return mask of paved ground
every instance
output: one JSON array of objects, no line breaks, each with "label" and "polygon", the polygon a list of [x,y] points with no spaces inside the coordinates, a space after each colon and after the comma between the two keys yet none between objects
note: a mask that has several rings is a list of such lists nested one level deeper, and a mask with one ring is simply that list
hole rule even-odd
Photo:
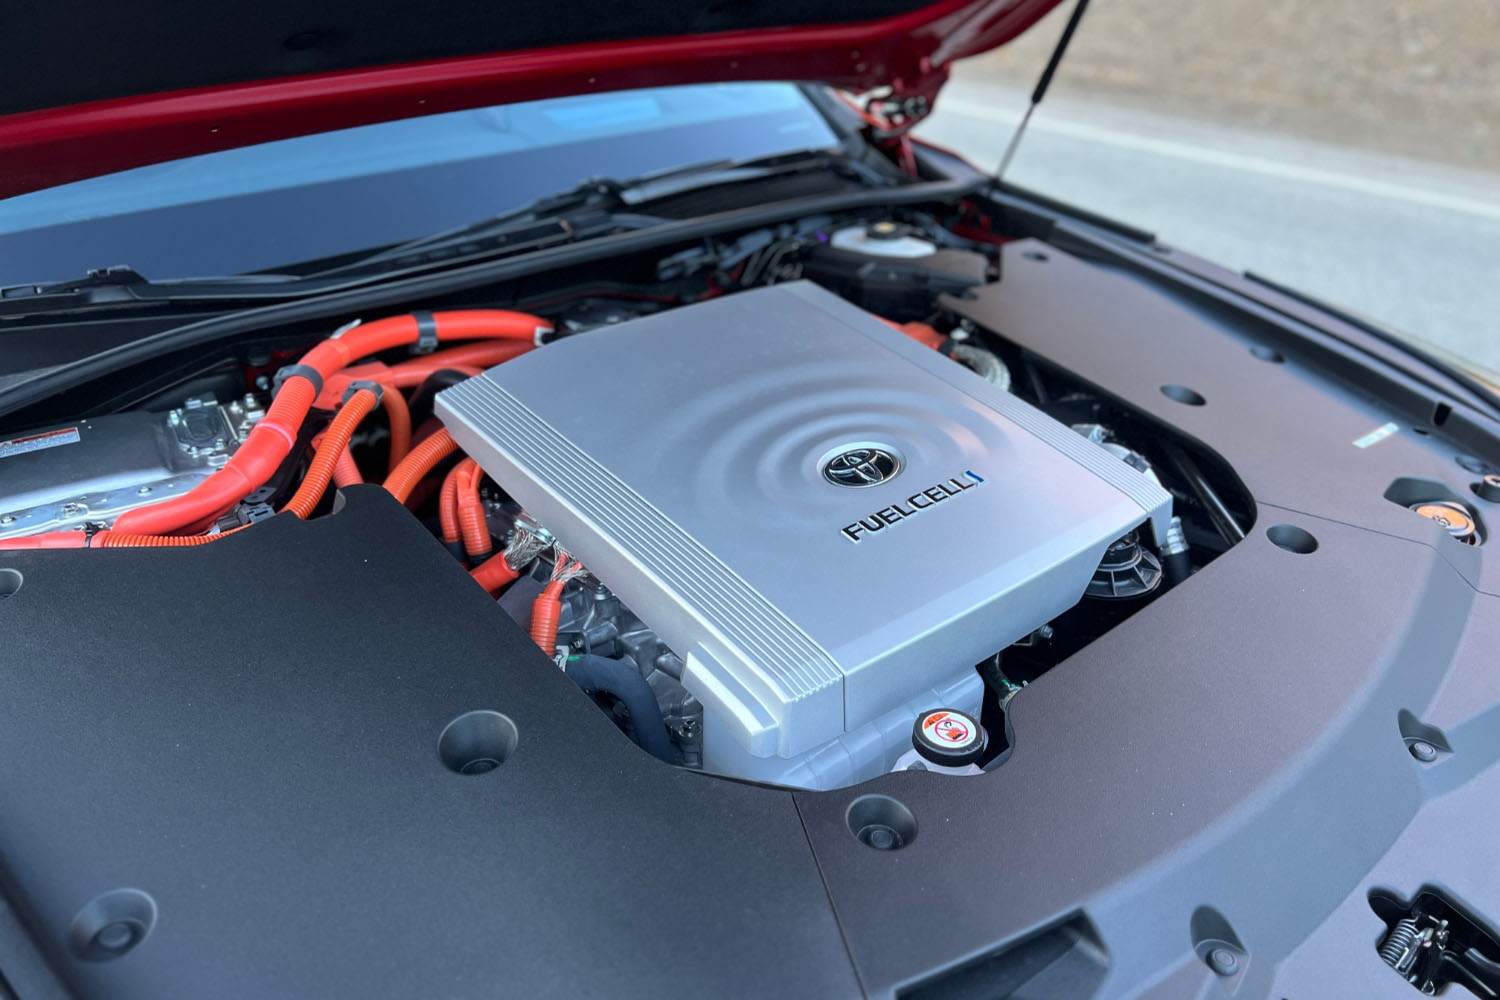
[{"label": "paved ground", "polygon": [[[1171,101],[1142,103],[1140,89],[1120,95],[1094,88],[1057,86],[1035,116],[1008,177],[1017,183],[1155,232],[1167,242],[1230,267],[1258,272],[1386,324],[1500,372],[1500,173],[1473,168],[1490,158],[1454,155],[1441,162],[1375,152],[1378,137],[1356,132],[1370,141],[1315,142],[1299,129],[1250,124],[1241,116],[1216,123],[1201,103],[1188,110]],[[960,66],[933,115],[917,132],[986,166],[996,163],[1022,110],[1029,85],[995,71],[994,57]],[[1071,73],[1087,38],[1082,30],[1059,79]],[[1032,73],[1046,59],[1044,50],[1026,66]],[[1499,85],[1489,100],[1500,110]],[[1152,0],[1170,8],[1178,0]]]},{"label": "paved ground", "polygon": [[[1484,0],[1093,0],[1055,84],[1058,93],[1102,98],[1118,103],[1334,143],[1470,166],[1500,170],[1500,2]],[[970,63],[969,73],[1031,84],[1051,49],[1073,4],[1066,0],[1021,39]]]}]

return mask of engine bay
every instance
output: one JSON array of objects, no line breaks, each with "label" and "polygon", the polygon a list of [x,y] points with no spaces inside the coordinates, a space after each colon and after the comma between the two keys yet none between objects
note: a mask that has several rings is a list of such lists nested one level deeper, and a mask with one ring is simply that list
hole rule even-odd
[{"label": "engine bay", "polygon": [[342,328],[295,363],[244,367],[245,392],[198,393],[165,411],[138,410],[24,432],[1,444],[12,476],[0,498],[0,539],[13,545],[113,547],[205,544],[288,509],[305,518],[326,512],[337,488],[381,478],[522,628],[647,753],[667,763],[735,778],[817,789],[847,787],[896,768],[955,772],[938,753],[921,751],[921,718],[944,709],[981,736],[965,774],[1001,764],[1011,747],[1007,705],[1024,686],[1193,573],[1244,535],[1252,506],[1232,473],[1187,440],[955,313],[948,301],[1002,280],[998,239],[912,211],[895,217],[803,219],[670,253],[653,264],[654,284],[615,282],[506,310],[421,311]]},{"label": "engine bay", "polygon": [[[280,969],[296,969],[297,992],[424,995],[454,969],[531,994],[555,993],[560,962],[577,992],[663,994],[693,976],[788,995],[998,995],[1057,976],[1039,995],[1143,994],[1154,983],[1223,981],[1255,992],[1291,970],[1337,994],[1350,970],[1442,980],[1413,950],[1423,933],[1479,942],[1493,902],[1464,861],[1472,824],[1432,824],[1433,808],[1493,809],[1495,570],[1487,564],[1496,441],[1474,405],[1374,371],[1331,337],[1287,332],[1156,247],[1000,226],[978,202],[797,218],[467,289],[290,321],[215,347],[189,347],[33,404],[0,431],[0,606],[9,696],[0,705],[8,891],[70,983],[109,997],[212,994],[242,957],[247,996],[284,993]],[[639,935],[671,922],[669,962]],[[964,921],[903,920],[937,901]],[[577,963],[580,939],[607,957]]]}]

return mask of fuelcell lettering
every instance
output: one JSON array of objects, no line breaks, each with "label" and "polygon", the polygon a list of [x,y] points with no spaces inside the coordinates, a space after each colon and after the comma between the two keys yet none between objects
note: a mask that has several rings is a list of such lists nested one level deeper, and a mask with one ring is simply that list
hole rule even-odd
[{"label": "fuelcell lettering", "polygon": [[876,511],[842,528],[844,536],[856,543],[864,540],[904,519],[912,517],[937,504],[959,496],[965,491],[984,483],[984,479],[972,471],[966,469],[962,476],[951,478],[928,488],[912,494],[903,500]]}]

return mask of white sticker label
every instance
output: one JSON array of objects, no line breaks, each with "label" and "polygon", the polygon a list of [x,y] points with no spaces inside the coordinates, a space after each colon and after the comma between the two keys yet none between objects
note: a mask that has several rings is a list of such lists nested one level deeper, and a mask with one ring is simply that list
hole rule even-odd
[{"label": "white sticker label", "polygon": [[1399,425],[1394,422],[1389,422],[1354,440],[1353,445],[1358,448],[1365,449],[1395,434],[1399,429]]},{"label": "white sticker label", "polygon": [[71,427],[0,441],[0,459],[26,453],[80,442],[80,435],[77,427]]}]

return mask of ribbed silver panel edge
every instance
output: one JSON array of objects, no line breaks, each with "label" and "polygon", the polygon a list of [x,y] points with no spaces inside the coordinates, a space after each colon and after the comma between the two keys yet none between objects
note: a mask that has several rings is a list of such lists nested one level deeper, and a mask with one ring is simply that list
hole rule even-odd
[{"label": "ribbed silver panel edge", "polygon": [[689,607],[698,607],[740,654],[758,667],[788,703],[842,683],[843,673],[826,651],[743,579],[625,483],[560,434],[508,390],[483,377],[470,378],[444,392],[449,405],[513,461],[540,481],[569,486],[565,501],[595,523],[596,529],[674,592]]},{"label": "ribbed silver panel edge", "polygon": [[1170,501],[1170,496],[1164,488],[1099,445],[1049,417],[1012,395],[1006,394],[983,401],[1007,418],[1124,493],[1146,513],[1153,514]]}]

